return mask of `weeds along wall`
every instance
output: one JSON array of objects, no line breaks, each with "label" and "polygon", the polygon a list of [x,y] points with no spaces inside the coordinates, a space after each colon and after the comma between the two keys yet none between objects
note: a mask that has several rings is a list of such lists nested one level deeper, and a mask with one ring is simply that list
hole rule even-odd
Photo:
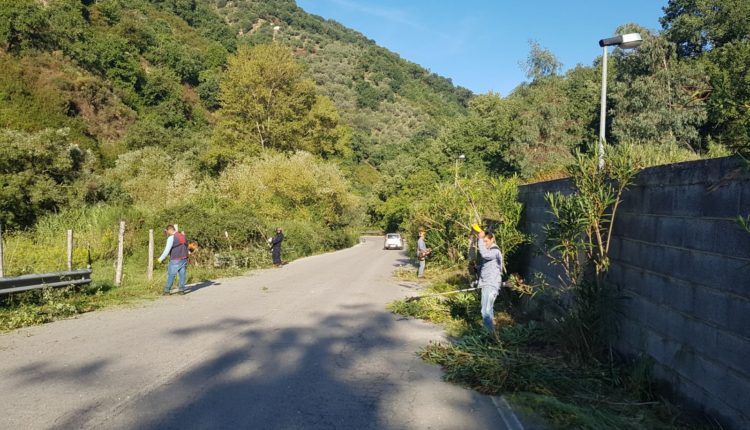
[{"label": "weeds along wall", "polygon": [[[702,409],[726,423],[725,428],[750,428],[750,331],[750,233],[742,229],[736,221],[737,217],[750,215],[750,166],[741,159],[732,157],[659,166],[643,170],[625,195],[615,221],[608,282],[621,292],[618,338],[614,341],[617,349],[626,356],[648,355],[654,360],[654,376],[666,383],[676,397]],[[542,278],[551,285],[557,285],[561,274],[540,251],[544,238],[543,226],[552,219],[544,197],[547,192],[573,192],[572,185],[566,179],[521,186],[518,199],[525,205],[520,229],[533,237],[533,244],[524,251],[523,262],[526,279]]]}]

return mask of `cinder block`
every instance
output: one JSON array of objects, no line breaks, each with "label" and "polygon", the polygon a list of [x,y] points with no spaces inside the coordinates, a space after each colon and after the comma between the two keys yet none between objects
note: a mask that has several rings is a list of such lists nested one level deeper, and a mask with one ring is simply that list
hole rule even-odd
[{"label": "cinder block", "polygon": [[645,186],[632,186],[623,194],[621,203],[619,207],[618,211],[640,213],[642,210],[644,201],[649,189]]},{"label": "cinder block", "polygon": [[[643,197],[643,205],[641,209],[643,213],[663,215],[671,215],[675,214],[676,201],[682,199],[682,195],[679,188],[672,186],[654,186],[656,187],[649,188]],[[680,198],[675,196],[680,192]]]}]

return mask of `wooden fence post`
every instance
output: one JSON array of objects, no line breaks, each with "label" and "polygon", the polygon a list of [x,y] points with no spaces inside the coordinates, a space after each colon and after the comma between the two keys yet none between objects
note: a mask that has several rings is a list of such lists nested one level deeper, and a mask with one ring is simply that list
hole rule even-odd
[{"label": "wooden fence post", "polygon": [[148,265],[147,278],[150,282],[153,280],[154,258],[154,230],[150,228],[149,233],[148,256]]},{"label": "wooden fence post", "polygon": [[67,229],[67,265],[68,271],[72,271],[73,269],[73,230],[69,229],[68,231]]},{"label": "wooden fence post", "polygon": [[2,230],[2,224],[0,224],[0,278],[4,277],[4,248]]},{"label": "wooden fence post", "polygon": [[122,280],[123,270],[124,248],[125,220],[120,222],[118,241],[118,250],[116,267],[115,280],[115,285],[120,287]]}]

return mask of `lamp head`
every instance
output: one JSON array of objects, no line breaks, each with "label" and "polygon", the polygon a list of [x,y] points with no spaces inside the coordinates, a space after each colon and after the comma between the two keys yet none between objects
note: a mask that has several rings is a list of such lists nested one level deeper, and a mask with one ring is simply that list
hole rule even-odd
[{"label": "lamp head", "polygon": [[612,46],[616,46],[622,49],[631,49],[640,46],[643,40],[639,33],[630,33],[628,34],[620,35],[609,38],[603,39],[598,42],[600,47]]}]

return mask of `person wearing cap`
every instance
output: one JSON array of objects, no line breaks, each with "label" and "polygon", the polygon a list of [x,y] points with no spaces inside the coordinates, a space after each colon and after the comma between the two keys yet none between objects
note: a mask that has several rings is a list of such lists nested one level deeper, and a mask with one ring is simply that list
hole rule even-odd
[{"label": "person wearing cap", "polygon": [[502,274],[503,258],[499,247],[496,243],[493,233],[482,230],[478,234],[477,249],[479,256],[479,274],[478,287],[481,288],[481,313],[484,327],[490,334],[494,334],[494,303],[502,283]]},{"label": "person wearing cap", "polygon": [[284,238],[283,232],[281,228],[277,226],[276,234],[273,238],[270,243],[272,252],[272,257],[273,263],[275,267],[279,267],[282,265],[281,254],[281,243],[283,242]]},{"label": "person wearing cap", "polygon": [[163,295],[169,295],[173,285],[175,277],[179,274],[178,294],[185,294],[186,274],[189,252],[187,239],[183,233],[177,232],[175,226],[170,224],[165,228],[165,235],[168,236],[164,250],[158,260],[161,264],[169,255],[170,260],[167,267],[167,279]]}]

